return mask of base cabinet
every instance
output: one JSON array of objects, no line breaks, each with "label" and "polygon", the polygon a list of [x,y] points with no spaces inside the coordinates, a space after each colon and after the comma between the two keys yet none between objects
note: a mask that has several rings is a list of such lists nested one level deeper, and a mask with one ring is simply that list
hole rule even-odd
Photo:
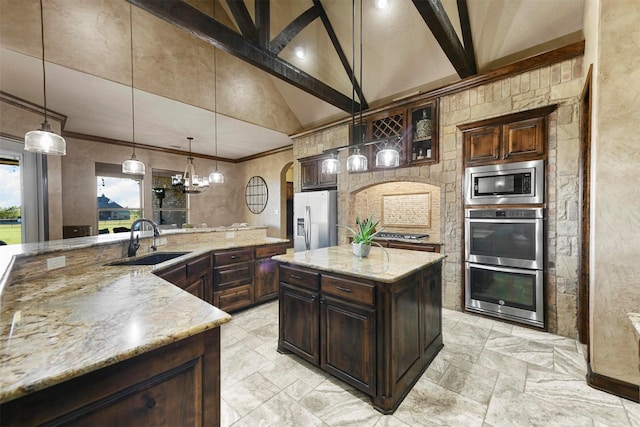
[{"label": "base cabinet", "polygon": [[280,264],[280,322],[278,351],[297,355],[370,396],[374,407],[382,413],[392,414],[442,347],[441,320],[441,261],[393,283],[383,283],[286,264]]},{"label": "base cabinet", "polygon": [[322,355],[320,368],[369,395],[375,395],[376,375],[376,315],[375,308],[351,303],[340,299],[328,296],[323,296],[320,301],[321,313],[321,331]]},{"label": "base cabinet", "polygon": [[135,357],[0,405],[0,426],[50,425],[89,426],[177,426],[181,425],[198,426],[220,426],[220,338],[219,327]]},{"label": "base cabinet", "polygon": [[173,266],[155,273],[155,274],[201,299],[210,303],[212,302],[212,296],[210,292],[211,274],[211,254],[204,255],[179,265]]},{"label": "base cabinet", "polygon": [[279,244],[255,248],[254,285],[254,303],[264,302],[278,297],[279,284],[278,275],[278,262],[271,259],[272,256],[286,253],[286,244]]}]

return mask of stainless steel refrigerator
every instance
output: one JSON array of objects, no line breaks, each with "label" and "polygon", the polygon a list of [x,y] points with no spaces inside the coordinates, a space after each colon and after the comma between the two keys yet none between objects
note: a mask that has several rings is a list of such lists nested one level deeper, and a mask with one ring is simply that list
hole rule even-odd
[{"label": "stainless steel refrigerator", "polygon": [[325,191],[316,191],[297,193],[294,196],[294,251],[296,252],[325,247],[337,245],[337,190],[327,190]]}]

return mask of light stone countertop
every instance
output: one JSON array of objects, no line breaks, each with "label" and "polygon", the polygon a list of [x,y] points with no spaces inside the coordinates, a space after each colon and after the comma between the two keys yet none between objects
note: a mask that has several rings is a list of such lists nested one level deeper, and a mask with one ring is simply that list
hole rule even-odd
[{"label": "light stone countertop", "polygon": [[305,267],[377,281],[387,283],[393,283],[427,266],[438,262],[447,256],[438,253],[385,248],[385,250],[379,247],[373,246],[368,257],[362,258],[355,256],[352,252],[350,244],[273,256],[274,260],[298,266]]},{"label": "light stone countertop", "polygon": [[[190,253],[155,266],[110,266],[99,264],[63,268],[51,271],[43,276],[7,286],[2,293],[0,301],[0,403],[13,399],[149,351],[229,322],[232,318],[228,314],[156,276],[152,272],[187,260],[214,250],[286,242],[287,240],[266,237],[237,243],[232,240],[212,243],[185,243],[163,248],[159,251],[191,251]],[[47,252],[47,247],[70,246],[75,239],[81,246],[93,239],[88,237],[38,244],[37,253]],[[109,241],[102,236],[101,242]]]}]

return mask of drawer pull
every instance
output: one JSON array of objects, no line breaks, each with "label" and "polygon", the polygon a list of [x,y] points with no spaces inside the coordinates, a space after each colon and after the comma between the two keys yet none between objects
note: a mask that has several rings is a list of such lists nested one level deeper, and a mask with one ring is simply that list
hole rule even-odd
[{"label": "drawer pull", "polygon": [[291,274],[291,278],[294,279],[298,280],[302,280],[302,277],[298,275]]},{"label": "drawer pull", "polygon": [[145,400],[145,406],[150,409],[154,408],[156,404],[156,400],[151,397],[146,397]]},{"label": "drawer pull", "polygon": [[229,258],[233,260],[237,258],[237,256],[233,255]]},{"label": "drawer pull", "polygon": [[347,292],[352,292],[352,290],[350,289],[339,286],[336,286],[336,289],[340,291]]}]

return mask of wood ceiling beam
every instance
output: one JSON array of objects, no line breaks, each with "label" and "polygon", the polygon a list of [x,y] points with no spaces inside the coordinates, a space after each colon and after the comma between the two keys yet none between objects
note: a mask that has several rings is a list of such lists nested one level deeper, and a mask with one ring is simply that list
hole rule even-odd
[{"label": "wood ceiling beam", "polygon": [[255,15],[256,25],[258,32],[258,43],[261,48],[268,50],[269,46],[270,38],[270,0],[255,0]]},{"label": "wood ceiling beam", "polygon": [[458,12],[461,28],[462,35],[463,39],[464,49],[467,54],[467,57],[469,61],[473,66],[476,71],[474,74],[477,73],[477,66],[475,56],[475,51],[474,47],[469,15],[467,0],[457,0]]},{"label": "wood ceiling beam", "polygon": [[[222,24],[210,16],[182,1],[146,0],[127,0],[132,4],[186,31],[224,51],[279,78],[312,95],[346,112],[351,113],[353,100],[293,65],[279,58],[275,55]],[[360,108],[356,102],[354,108]],[[262,31],[258,27],[258,34]]]},{"label": "wood ceiling beam", "polygon": [[226,2],[243,36],[257,43],[258,41],[258,32],[246,7],[243,0],[227,0]]},{"label": "wood ceiling beam", "polygon": [[277,56],[292,39],[303,29],[314,20],[320,16],[319,10],[317,6],[313,6],[308,9],[291,22],[287,27],[270,42],[270,51]]},{"label": "wood ceiling beam", "polygon": [[462,78],[477,74],[476,64],[470,61],[467,53],[461,43],[456,33],[440,0],[412,0],[413,3],[425,22],[429,28],[458,74]]},{"label": "wood ceiling beam", "polygon": [[[342,48],[339,43],[337,36],[323,7],[320,0],[313,0],[314,5],[319,9],[321,20],[339,58],[347,74],[350,81],[354,82],[354,89],[355,93],[359,94],[359,100],[362,108],[355,108],[352,114],[356,111],[369,109],[368,104],[362,92],[358,82],[353,75],[354,72]],[[352,59],[355,65],[355,58]]]}]

